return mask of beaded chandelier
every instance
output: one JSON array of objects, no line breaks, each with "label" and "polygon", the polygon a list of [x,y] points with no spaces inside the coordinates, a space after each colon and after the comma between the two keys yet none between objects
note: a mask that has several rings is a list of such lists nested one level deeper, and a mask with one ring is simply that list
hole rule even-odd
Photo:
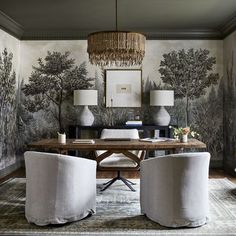
[{"label": "beaded chandelier", "polygon": [[143,34],[134,32],[118,31],[117,28],[117,0],[116,1],[116,31],[106,31],[91,33],[88,37],[88,45],[87,50],[89,57],[90,63],[95,65],[102,66],[113,66],[111,65],[120,66],[126,66],[141,65],[145,54],[145,44],[146,38]]}]

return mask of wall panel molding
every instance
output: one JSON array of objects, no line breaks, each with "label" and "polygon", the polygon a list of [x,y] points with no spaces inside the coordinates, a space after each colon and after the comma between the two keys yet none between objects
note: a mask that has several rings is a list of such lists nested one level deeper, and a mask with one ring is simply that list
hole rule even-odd
[{"label": "wall panel molding", "polygon": [[21,39],[21,35],[22,36],[24,31],[22,26],[16,22],[11,18],[1,11],[0,12],[0,28],[2,29],[13,36],[19,39]]},{"label": "wall panel molding", "polygon": [[[170,40],[179,39],[222,39],[222,35],[220,31],[216,30],[206,30],[202,29],[204,30],[187,30],[157,31],[139,31],[145,34],[149,40],[154,40],[158,39],[161,40],[165,40],[172,39]],[[58,31],[43,31],[31,30],[24,32],[24,33],[21,38],[21,40],[86,40],[89,33],[92,33],[89,31],[82,31],[84,32],[74,30],[70,31],[66,30]],[[95,32],[98,30],[95,30],[91,32]]]},{"label": "wall panel molding", "polygon": [[221,31],[223,36],[224,36],[224,38],[228,36],[230,34],[236,30],[236,14],[234,15],[227,21],[226,22],[226,23],[221,26],[219,30]]},{"label": "wall panel molding", "polygon": [[[0,28],[17,38],[21,40],[83,40],[87,39],[88,34],[92,32],[96,32],[96,29],[91,31],[80,31],[75,29],[73,30],[64,29],[56,30],[49,30],[25,29],[18,23],[4,13],[4,12],[0,11]],[[232,15],[227,21],[216,29],[198,29],[168,30],[158,30],[153,31],[145,30],[142,32],[147,35],[147,39],[153,40],[184,39],[213,39],[211,40],[217,39],[221,40],[228,36],[229,34],[236,30],[236,14]]]}]

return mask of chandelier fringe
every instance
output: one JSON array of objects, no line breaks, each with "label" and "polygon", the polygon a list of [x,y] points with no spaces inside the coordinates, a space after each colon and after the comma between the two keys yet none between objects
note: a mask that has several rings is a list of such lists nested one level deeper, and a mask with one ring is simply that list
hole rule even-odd
[{"label": "chandelier fringe", "polygon": [[93,33],[88,36],[88,46],[87,50],[89,57],[90,63],[95,65],[102,66],[113,66],[111,65],[120,66],[128,66],[141,65],[145,54],[145,45],[146,37],[142,34],[134,32],[112,31],[101,32]]}]

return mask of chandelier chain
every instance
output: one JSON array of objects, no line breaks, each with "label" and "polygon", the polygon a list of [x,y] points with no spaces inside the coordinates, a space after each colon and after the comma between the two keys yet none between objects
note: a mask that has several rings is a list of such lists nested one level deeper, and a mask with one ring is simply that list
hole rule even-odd
[{"label": "chandelier chain", "polygon": [[116,31],[118,31],[118,5],[117,0],[115,2],[116,6],[115,9],[116,13],[115,11],[115,18],[116,16],[115,21],[116,27]]}]

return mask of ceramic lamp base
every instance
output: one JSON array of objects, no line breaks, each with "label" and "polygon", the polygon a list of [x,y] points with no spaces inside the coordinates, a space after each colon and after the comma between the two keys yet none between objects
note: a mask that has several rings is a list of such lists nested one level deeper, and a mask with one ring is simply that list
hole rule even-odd
[{"label": "ceramic lamp base", "polygon": [[84,106],[84,108],[81,114],[80,119],[80,124],[83,126],[90,126],[92,125],[94,121],[94,117],[92,113],[89,109],[88,106]]},{"label": "ceramic lamp base", "polygon": [[170,118],[171,119],[169,114],[163,106],[161,106],[157,113],[154,116],[154,122],[156,125],[163,126],[168,126],[170,122]]}]

